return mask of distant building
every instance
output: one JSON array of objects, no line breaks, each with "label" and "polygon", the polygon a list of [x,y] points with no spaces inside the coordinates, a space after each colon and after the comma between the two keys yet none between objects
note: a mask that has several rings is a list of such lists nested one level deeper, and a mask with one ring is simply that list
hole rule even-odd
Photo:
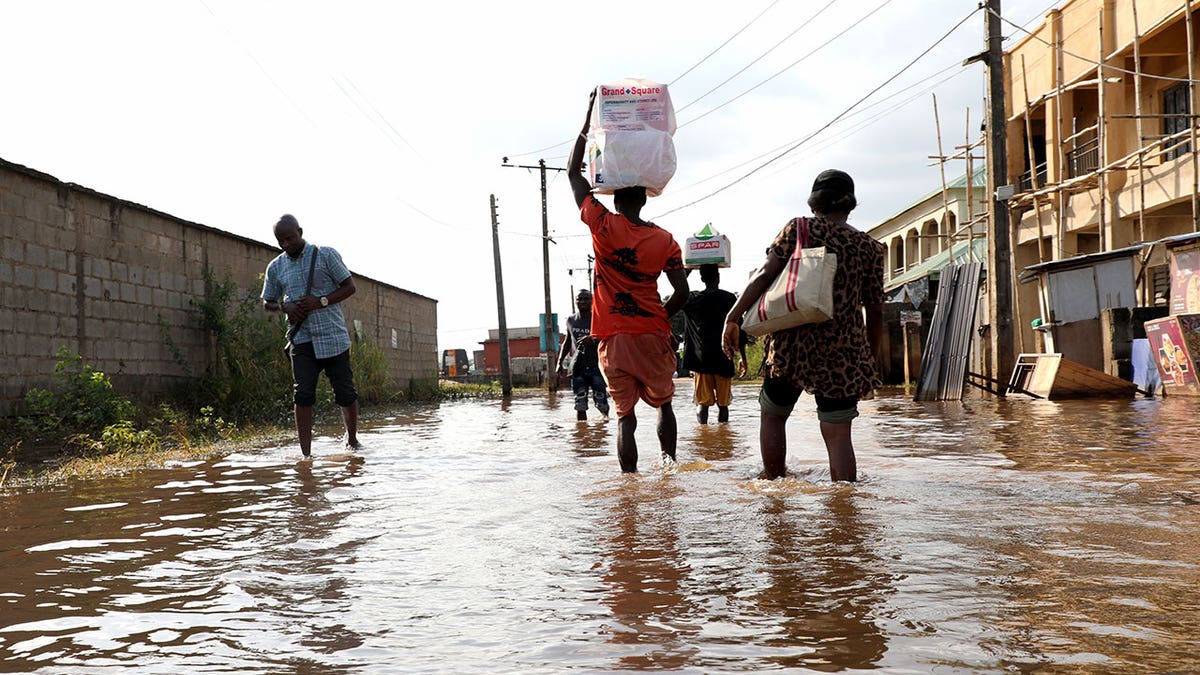
[{"label": "distant building", "polygon": [[[513,375],[542,373],[546,372],[545,359],[540,350],[540,327],[508,328],[508,337],[510,365]],[[499,375],[501,371],[500,344],[499,330],[491,329],[487,340],[483,341],[483,364],[476,363],[476,368],[486,375]]]},{"label": "distant building", "polygon": [[[972,255],[976,261],[986,258],[985,225],[982,220],[986,207],[986,175],[982,167],[973,175],[973,189],[968,190],[966,174],[948,183],[945,193],[939,188],[868,230],[868,234],[887,246],[885,269],[885,288],[890,291],[910,281],[934,274],[952,259],[966,259]],[[970,240],[975,247],[968,253]]]},{"label": "distant building", "polygon": [[883,382],[896,385],[906,381],[905,368],[907,359],[908,380],[914,380],[919,370],[923,345],[928,334],[938,287],[940,270],[948,264],[962,264],[971,260],[986,261],[986,226],[983,220],[986,210],[986,175],[982,169],[973,175],[972,188],[968,190],[966,174],[948,183],[945,192],[939,188],[868,230],[869,234],[887,247],[885,268],[884,359],[880,365]]}]

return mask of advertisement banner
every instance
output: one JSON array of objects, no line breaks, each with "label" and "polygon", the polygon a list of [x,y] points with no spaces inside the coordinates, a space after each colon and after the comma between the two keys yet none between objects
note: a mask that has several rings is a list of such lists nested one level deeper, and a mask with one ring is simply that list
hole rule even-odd
[{"label": "advertisement banner", "polygon": [[1151,355],[1155,360],[1165,392],[1169,395],[1200,395],[1200,382],[1196,374],[1196,364],[1189,354],[1180,324],[1175,316],[1145,322],[1145,328]]},{"label": "advertisement banner", "polygon": [[1194,248],[1190,250],[1173,252],[1171,264],[1171,290],[1170,313],[1175,315],[1189,313],[1200,313],[1200,248]]}]

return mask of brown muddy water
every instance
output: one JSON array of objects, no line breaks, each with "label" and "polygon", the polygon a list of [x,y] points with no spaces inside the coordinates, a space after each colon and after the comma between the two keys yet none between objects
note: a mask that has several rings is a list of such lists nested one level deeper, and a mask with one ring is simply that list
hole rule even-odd
[{"label": "brown muddy water", "polygon": [[[922,405],[898,396],[865,402],[856,429],[861,484],[830,484],[811,400],[803,398],[789,427],[793,477],[772,483],[753,479],[758,470],[756,388],[737,386],[731,425],[699,428],[689,411],[690,385],[679,381],[680,463],[659,462],[652,418],[644,410],[638,431],[643,473],[632,477],[618,474],[614,422],[575,423],[569,396],[534,395],[502,402],[458,402],[404,410],[368,425],[362,457],[298,462],[294,447],[267,447],[205,462],[0,495],[0,672],[106,673],[123,666],[150,673],[438,673],[675,671],[1090,672],[1200,671],[1200,402],[1183,399],[1059,403],[1021,400]],[[335,435],[314,444],[318,455],[340,453]]]}]

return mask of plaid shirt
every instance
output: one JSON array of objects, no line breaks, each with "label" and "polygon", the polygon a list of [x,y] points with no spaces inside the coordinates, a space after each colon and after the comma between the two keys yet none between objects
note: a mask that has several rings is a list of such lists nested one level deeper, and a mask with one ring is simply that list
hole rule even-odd
[{"label": "plaid shirt", "polygon": [[[316,357],[321,359],[334,357],[350,348],[350,339],[342,309],[340,304],[332,304],[328,307],[317,309],[310,312],[293,339],[294,343],[312,342]],[[263,300],[276,302],[295,301],[304,295],[310,266],[316,247],[306,243],[299,257],[294,260],[284,252],[270,262],[266,270],[262,295]],[[338,288],[340,283],[351,276],[339,253],[334,248],[320,247],[310,295],[319,298],[329,294]]]}]

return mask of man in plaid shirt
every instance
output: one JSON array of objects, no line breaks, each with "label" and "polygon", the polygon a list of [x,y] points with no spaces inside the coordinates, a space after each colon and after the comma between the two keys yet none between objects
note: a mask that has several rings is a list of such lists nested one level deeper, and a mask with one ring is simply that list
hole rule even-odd
[{"label": "man in plaid shirt", "polygon": [[[302,230],[294,216],[285,213],[274,227],[274,233],[282,253],[268,264],[262,294],[264,309],[269,312],[283,312],[288,318],[289,330],[300,324],[293,337],[290,351],[294,384],[295,419],[302,453],[307,458],[311,453],[313,408],[318,377],[323,370],[329,379],[341,412],[347,434],[346,446],[353,451],[360,448],[356,433],[358,408],[349,353],[350,339],[340,303],[356,292],[352,277],[337,251],[330,247],[319,248],[305,243]],[[310,270],[316,258],[311,291],[306,293]]]}]

